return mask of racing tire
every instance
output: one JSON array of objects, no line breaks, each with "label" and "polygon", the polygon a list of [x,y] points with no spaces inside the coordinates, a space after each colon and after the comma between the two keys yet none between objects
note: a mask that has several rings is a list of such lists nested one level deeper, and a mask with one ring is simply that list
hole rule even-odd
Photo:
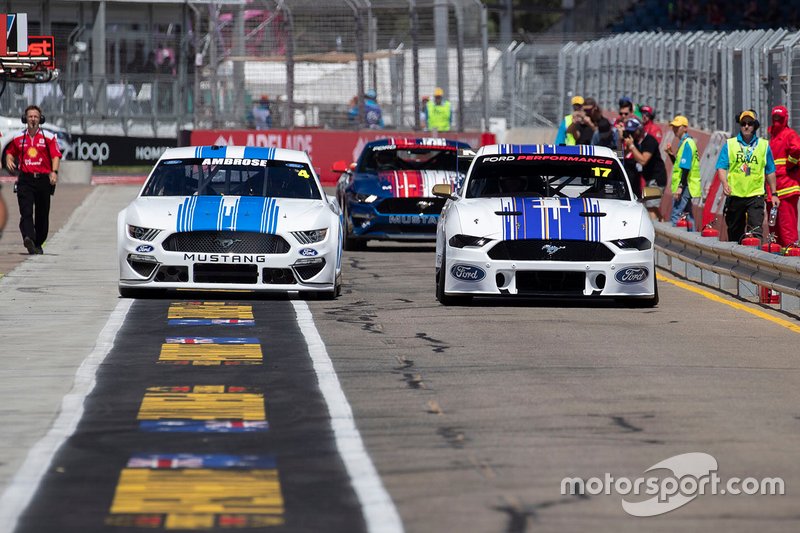
[{"label": "racing tire", "polygon": [[315,298],[319,300],[331,301],[336,299],[341,296],[342,290],[341,277],[337,276],[334,287],[333,291],[320,291],[314,294]]},{"label": "racing tire", "polygon": [[346,251],[365,251],[367,246],[367,241],[362,239],[356,239],[351,236],[348,228],[351,224],[348,212],[345,206],[344,213],[344,219],[343,230],[344,234],[343,241],[343,249]]},{"label": "racing tire", "polygon": [[442,256],[442,265],[439,269],[436,281],[436,298],[443,306],[452,306],[465,305],[470,303],[473,297],[469,295],[451,295],[446,293],[444,289],[445,283],[444,277],[446,274],[446,250]]}]

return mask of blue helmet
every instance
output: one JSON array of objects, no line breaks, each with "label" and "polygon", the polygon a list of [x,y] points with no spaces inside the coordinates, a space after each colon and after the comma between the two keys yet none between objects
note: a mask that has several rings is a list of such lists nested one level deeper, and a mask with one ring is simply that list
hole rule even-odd
[{"label": "blue helmet", "polygon": [[372,99],[376,99],[377,97],[377,93],[375,89],[367,89],[365,93],[366,98]]}]

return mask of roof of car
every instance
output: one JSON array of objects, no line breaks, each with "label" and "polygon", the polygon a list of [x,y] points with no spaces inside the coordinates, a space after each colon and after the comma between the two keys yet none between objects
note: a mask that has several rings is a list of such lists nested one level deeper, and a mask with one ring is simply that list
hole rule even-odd
[{"label": "roof of car", "polygon": [[495,144],[481,147],[476,154],[476,156],[492,155],[497,154],[543,154],[596,156],[613,157],[617,157],[615,152],[609,148],[603,146],[581,145],[570,145],[524,144],[519,145],[511,144]]},{"label": "roof of car", "polygon": [[307,153],[302,151],[279,148],[234,146],[191,146],[187,147],[169,148],[162,154],[161,159],[187,158],[221,158],[274,160],[305,163],[311,165],[310,159]]},{"label": "roof of car", "polygon": [[469,144],[459,141],[441,138],[428,137],[426,138],[389,138],[372,141],[366,144],[364,148],[369,148],[377,146],[393,145],[400,149],[417,148],[434,148],[449,147],[454,149],[463,148],[470,148]]}]

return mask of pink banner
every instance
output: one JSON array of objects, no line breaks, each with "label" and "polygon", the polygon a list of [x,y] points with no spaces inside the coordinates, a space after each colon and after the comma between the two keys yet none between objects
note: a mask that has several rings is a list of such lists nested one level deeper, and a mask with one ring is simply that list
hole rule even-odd
[{"label": "pink banner", "polygon": [[[244,130],[196,130],[191,133],[190,140],[191,145],[255,146],[293,149],[307,151],[324,185],[334,185],[340,175],[332,171],[333,162],[343,160],[348,163],[356,161],[366,143],[374,140],[386,138],[415,138],[429,136],[428,132],[368,130],[350,131],[295,129],[297,130],[268,130],[264,131]],[[466,142],[476,150],[480,145],[486,134],[472,132],[454,133],[446,138]]]}]

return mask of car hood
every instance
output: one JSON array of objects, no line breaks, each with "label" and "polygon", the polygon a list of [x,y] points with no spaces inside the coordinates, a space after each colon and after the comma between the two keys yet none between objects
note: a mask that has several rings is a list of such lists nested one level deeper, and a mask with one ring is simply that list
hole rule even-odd
[{"label": "car hood", "polygon": [[460,199],[455,206],[463,233],[474,236],[508,240],[531,239],[555,239],[597,241],[605,241],[642,235],[652,240],[653,236],[652,226],[642,205],[634,201],[597,199],[545,198],[517,198],[504,198]]},{"label": "car hood", "polygon": [[170,231],[212,231],[217,230],[266,232],[270,233],[327,228],[330,224],[330,218],[333,214],[325,202],[321,200],[228,196],[189,196],[185,197],[139,197],[126,208],[125,223]]},{"label": "car hood", "polygon": [[464,176],[463,174],[455,171],[432,170],[418,171],[406,170],[402,171],[381,171],[377,173],[362,173],[357,175],[354,185],[356,192],[363,194],[373,194],[381,198],[392,197],[406,198],[413,197],[432,197],[433,186],[439,184],[449,184],[455,187],[459,185]]}]

